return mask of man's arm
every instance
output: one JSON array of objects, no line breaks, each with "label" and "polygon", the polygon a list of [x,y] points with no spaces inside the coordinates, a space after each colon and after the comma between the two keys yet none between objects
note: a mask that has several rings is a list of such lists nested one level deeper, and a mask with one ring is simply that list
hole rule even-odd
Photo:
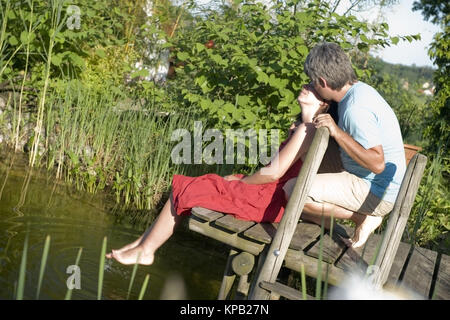
[{"label": "man's arm", "polygon": [[321,114],[316,117],[314,121],[316,128],[324,126],[328,127],[331,136],[335,138],[336,141],[343,150],[355,161],[360,165],[365,168],[376,174],[379,174],[383,172],[385,167],[384,154],[381,144],[368,149],[366,149],[356,141],[348,134],[338,127],[332,118],[329,114]]}]

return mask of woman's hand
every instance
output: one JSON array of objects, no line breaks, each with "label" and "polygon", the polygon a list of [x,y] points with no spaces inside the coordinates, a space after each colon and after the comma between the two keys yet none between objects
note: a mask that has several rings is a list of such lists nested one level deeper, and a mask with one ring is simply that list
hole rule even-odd
[{"label": "woman's hand", "polygon": [[330,105],[320,97],[311,84],[307,84],[309,85],[304,85],[297,99],[301,107],[302,115],[302,119],[304,123],[311,123],[316,115],[321,113],[327,110]]},{"label": "woman's hand", "polygon": [[228,181],[240,180],[242,179],[234,175],[228,175],[223,178]]}]

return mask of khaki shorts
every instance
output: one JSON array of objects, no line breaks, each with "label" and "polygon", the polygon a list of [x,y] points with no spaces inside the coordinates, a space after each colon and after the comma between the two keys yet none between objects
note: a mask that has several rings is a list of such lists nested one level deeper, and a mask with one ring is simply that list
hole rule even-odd
[{"label": "khaki shorts", "polygon": [[377,216],[384,216],[391,212],[393,208],[393,203],[382,200],[370,192],[370,186],[361,178],[348,172],[345,171],[337,173],[331,173],[317,174],[313,182],[309,195],[305,202],[325,202],[334,204],[349,210],[363,214]]}]

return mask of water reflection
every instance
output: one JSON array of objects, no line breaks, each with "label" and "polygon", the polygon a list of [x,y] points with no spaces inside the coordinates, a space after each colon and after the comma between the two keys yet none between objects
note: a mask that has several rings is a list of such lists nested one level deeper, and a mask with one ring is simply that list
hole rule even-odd
[{"label": "water reflection", "polygon": [[[71,274],[66,273],[68,266],[74,265],[79,249],[83,248],[79,265],[81,273],[81,290],[73,289],[72,299],[97,299],[98,275],[102,241],[106,235],[109,248],[117,248],[136,239],[143,231],[127,225],[119,224],[112,214],[108,213],[107,199],[102,195],[94,195],[78,192],[56,180],[46,171],[26,168],[26,160],[13,156],[0,158],[0,299],[15,299],[20,263],[26,234],[28,229],[29,238],[24,299],[35,299],[44,244],[47,234],[51,237],[49,254],[40,294],[40,299],[64,299],[67,289],[66,283]],[[177,299],[181,298],[196,299],[215,299],[219,289],[225,260],[223,252],[217,251],[201,238],[181,229],[157,253],[155,264],[151,266],[139,266],[130,296],[131,299],[137,299],[146,274],[150,275],[144,299]],[[133,266],[124,266],[108,259],[105,264],[102,299],[126,299]],[[171,291],[179,295],[170,295]]]}]

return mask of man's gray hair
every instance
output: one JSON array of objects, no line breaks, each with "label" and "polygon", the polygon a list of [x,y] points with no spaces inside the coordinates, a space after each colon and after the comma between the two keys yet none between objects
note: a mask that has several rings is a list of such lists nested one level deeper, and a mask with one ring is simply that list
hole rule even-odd
[{"label": "man's gray hair", "polygon": [[321,77],[325,79],[329,87],[334,90],[339,90],[347,84],[347,83],[352,84],[356,82],[357,78],[349,58],[341,47],[334,43],[324,42],[316,45],[309,53],[304,64],[304,71],[309,77],[312,83],[319,84],[319,78]]}]

